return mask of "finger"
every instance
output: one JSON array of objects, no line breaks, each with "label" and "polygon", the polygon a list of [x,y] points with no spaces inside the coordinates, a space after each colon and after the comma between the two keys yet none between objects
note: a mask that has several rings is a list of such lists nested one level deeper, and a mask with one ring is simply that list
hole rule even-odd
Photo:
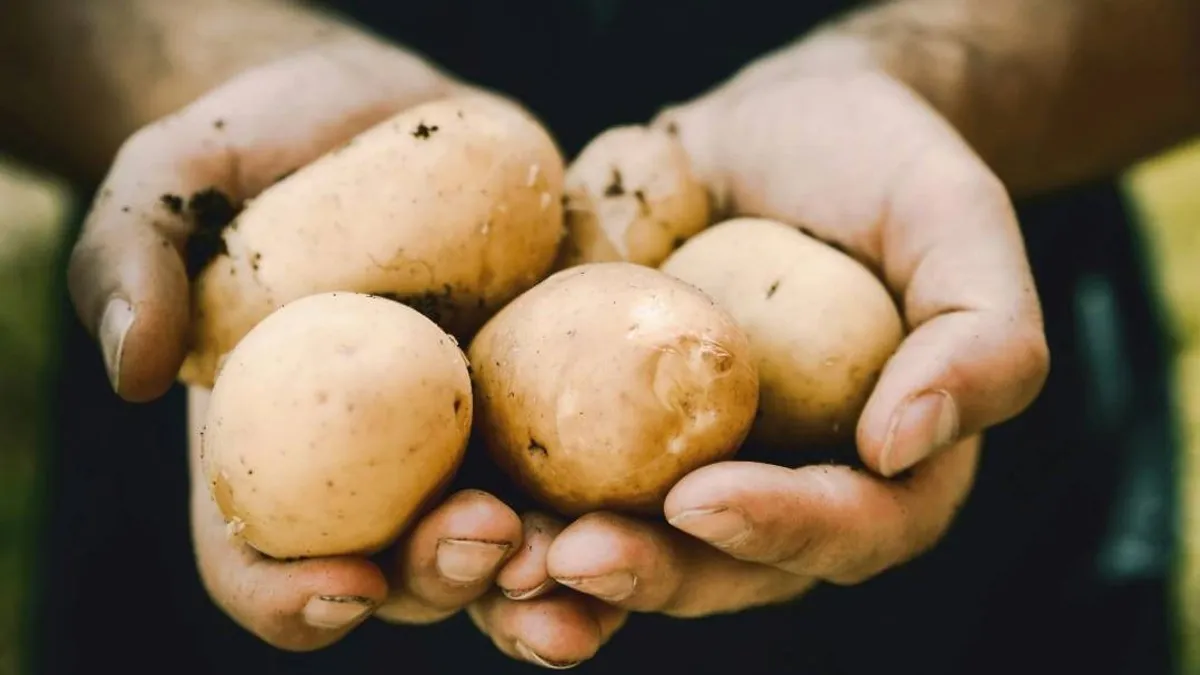
[{"label": "finger", "polygon": [[887,479],[843,466],[809,466],[797,469],[746,462],[726,462],[702,468],[682,479],[668,495],[664,511],[671,524],[738,559],[774,566],[797,575],[811,576],[835,583],[856,583],[923,553],[943,536],[970,490],[979,454],[979,437],[972,437],[922,464],[903,480]]},{"label": "finger", "polygon": [[525,515],[523,519],[523,543],[499,573],[496,582],[506,597],[513,600],[527,600],[542,596],[557,586],[546,570],[546,556],[554,539],[562,530],[564,526],[560,521],[545,514],[533,512]]},{"label": "finger", "polygon": [[510,657],[555,670],[569,669],[593,657],[597,652],[623,624],[627,616],[626,612],[583,595],[565,592],[520,602],[512,600],[497,592],[489,594],[469,607],[468,612],[475,625],[491,639],[498,649]]},{"label": "finger", "polygon": [[366,618],[387,595],[387,583],[381,571],[369,561],[360,558],[344,557],[314,559],[292,562],[277,561],[262,556],[243,543],[230,537],[216,504],[210,495],[199,463],[198,434],[207,398],[207,392],[192,390],[189,396],[189,414],[192,428],[191,459],[192,530],[200,575],[209,595],[236,623],[276,648],[295,651],[318,649],[337,641]]},{"label": "finger", "polygon": [[428,623],[441,620],[456,613],[489,590],[500,568],[522,544],[522,522],[515,512],[490,494],[474,490],[464,490],[452,496],[422,519],[399,549],[391,596],[375,614],[385,620],[402,623]]},{"label": "finger", "polygon": [[[379,53],[364,54],[361,46],[329,47],[259,68],[229,82],[178,113],[143,129],[125,142],[99,192],[72,254],[69,269],[69,290],[81,321],[99,342],[115,391],[135,402],[158,397],[172,384],[184,357],[188,316],[187,272],[196,273],[210,249],[219,244],[219,232],[243,202],[290,171],[306,163],[398,109],[439,93],[445,85],[423,70],[410,81],[378,65]],[[188,239],[197,229],[204,230],[205,238]]]},{"label": "finger", "polygon": [[985,168],[966,153],[932,153],[920,161],[906,179],[896,183],[883,236],[888,284],[902,294],[905,317],[912,330],[887,365],[861,416],[857,435],[859,450],[865,462],[885,476],[894,476],[960,439],[1016,416],[1034,400],[1044,384],[1050,363],[1039,301],[1012,206],[1002,186]]},{"label": "finger", "polygon": [[593,513],[579,519],[556,538],[549,553],[547,564],[551,575],[561,584],[619,607],[634,611],[657,612],[680,617],[693,617],[731,611],[792,598],[812,585],[811,580],[799,578],[774,568],[737,560],[705,544],[662,525],[609,513]]}]

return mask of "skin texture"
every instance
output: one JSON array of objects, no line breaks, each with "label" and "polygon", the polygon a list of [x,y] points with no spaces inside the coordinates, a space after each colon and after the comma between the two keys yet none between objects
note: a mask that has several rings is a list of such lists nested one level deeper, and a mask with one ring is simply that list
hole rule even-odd
[{"label": "skin texture", "polygon": [[691,284],[713,297],[736,319],[749,336],[761,382],[759,413],[751,433],[751,441],[777,447],[827,445],[852,440],[859,416],[883,368],[903,338],[903,323],[887,290],[860,262],[791,227],[771,220],[742,218],[721,222],[687,242],[660,266],[663,271]]},{"label": "skin texture", "polygon": [[376,125],[256,196],[230,226],[211,236],[219,237],[221,250],[197,280],[193,300],[193,348],[183,366],[181,378],[190,385],[211,386],[215,365],[254,325],[283,304],[310,294],[338,290],[388,295],[416,308],[465,342],[489,315],[548,274],[562,236],[562,160],[552,139],[528,113],[495,97],[458,96],[415,106]]},{"label": "skin texture", "polygon": [[598,136],[584,148],[568,169],[566,177],[566,223],[567,235],[557,267],[561,269],[583,263],[623,261],[656,267],[681,243],[708,225],[711,212],[707,190],[692,173],[688,157],[673,135],[664,130],[640,126],[624,126],[611,129]]},{"label": "skin texture", "polygon": [[202,449],[204,470],[218,506],[233,534],[264,554],[279,559],[377,553],[396,539],[417,513],[450,479],[463,459],[472,419],[471,388],[466,359],[453,339],[419,313],[389,300],[358,294],[332,293],[309,296],[288,304],[259,323],[228,356],[210,398]]},{"label": "skin texture", "polygon": [[[1014,414],[1038,389],[1049,363],[1003,186],[1020,196],[1107,174],[1200,131],[1200,91],[1195,84],[1200,4],[1173,0],[1047,3],[1043,0],[895,0],[870,6],[748,66],[733,82],[675,112],[691,121],[681,135],[698,176],[731,215],[761,215],[809,227],[821,238],[841,244],[885,279],[913,332],[877,386],[860,425],[860,453],[878,471],[883,447],[912,447],[910,480],[896,483],[863,473],[780,473],[777,467],[706,468],[681,484],[667,504],[668,516],[707,542],[721,539],[684,511],[716,504],[711,513],[745,513],[752,528],[719,551],[677,534],[596,515],[574,525],[549,549],[551,572],[598,596],[597,576],[615,572],[638,579],[637,592],[609,594],[620,607],[695,615],[795,597],[813,578],[849,578],[906,561],[938,534],[969,484],[978,447],[974,433]],[[81,321],[96,338],[118,394],[132,402],[157,398],[173,383],[186,350],[188,285],[180,253],[191,224],[161,213],[159,197],[217,186],[243,200],[390,114],[460,86],[422,60],[300,3],[277,0],[19,0],[0,4],[0,131],[12,151],[104,185],[71,258],[70,291]],[[513,602],[484,582],[453,584],[433,565],[439,539],[520,543],[521,520],[504,505],[478,492],[452,496],[417,525],[399,548],[394,570],[351,557],[278,564],[230,542],[198,469],[198,445],[192,442],[193,526],[199,569],[214,600],[249,631],[288,649],[313,649],[338,639],[361,618],[309,623],[305,604],[321,597],[361,599],[366,613],[389,592],[389,619],[425,622],[469,605],[472,617],[507,654],[536,663],[541,653],[560,662],[587,658],[619,627],[623,609],[556,594],[554,617],[538,601]],[[899,404],[932,384],[945,385],[961,414],[958,444],[929,443],[933,423],[891,424]],[[197,436],[208,392],[193,387],[189,414]],[[591,545],[625,553],[601,561]],[[728,137],[745,141],[744,150],[721,149]]]},{"label": "skin texture", "polygon": [[[182,252],[195,223],[163,207],[162,194],[189,195],[214,187],[238,203],[252,198],[280,179],[398,112],[424,102],[479,90],[455,82],[421,59],[291,3],[272,0],[227,3],[218,11],[195,11],[204,1],[115,0],[145,19],[145,23],[111,22],[85,11],[92,3],[3,3],[0,12],[19,5],[50,27],[68,17],[104,39],[139,48],[166,40],[181,54],[164,61],[152,50],[130,49],[119,59],[92,58],[73,44],[62,45],[56,32],[37,45],[71,57],[55,63],[75,74],[96,67],[114,69],[113,79],[92,80],[124,83],[108,94],[155,116],[134,118],[101,114],[103,97],[96,97],[76,130],[109,123],[78,146],[55,134],[55,147],[110,168],[72,254],[69,279],[74,304],[85,326],[96,334],[116,392],[131,402],[156,398],[176,380],[190,334],[189,289]],[[204,387],[189,387],[191,529],[199,573],[210,596],[237,624],[271,645],[294,652],[318,649],[336,642],[370,616],[409,626],[444,620],[473,605],[472,617],[508,655],[534,662],[544,653],[559,663],[588,659],[617,627],[624,612],[562,590],[551,599],[535,596],[518,604],[495,589],[494,580],[504,561],[522,546],[522,516],[491,495],[472,490],[450,494],[421,517],[389,553],[376,562],[357,556],[318,557],[299,561],[274,561],[230,536],[201,469],[199,437],[211,392]],[[271,20],[261,24],[243,13],[244,8],[270,6]],[[266,29],[288,34],[267,47],[254,41]],[[557,606],[555,625],[539,622],[546,602]],[[219,46],[225,70],[203,68]],[[151,92],[164,92],[153,101],[129,100]],[[181,21],[174,10],[194,11],[193,20]],[[58,73],[46,83],[73,81]],[[576,627],[565,642],[563,624]],[[129,136],[122,146],[103,143]],[[52,112],[70,109],[72,97]],[[20,112],[38,117],[35,105]],[[205,36],[223,36],[215,47]]]},{"label": "skin texture", "polygon": [[701,292],[656,270],[628,263],[592,263],[556,273],[505,308],[484,327],[469,349],[477,396],[478,428],[496,462],[533,496],[562,514],[578,515],[601,509],[647,514],[659,513],[667,492],[676,481],[700,466],[733,456],[750,428],[758,400],[758,379],[747,337],[730,316]]}]

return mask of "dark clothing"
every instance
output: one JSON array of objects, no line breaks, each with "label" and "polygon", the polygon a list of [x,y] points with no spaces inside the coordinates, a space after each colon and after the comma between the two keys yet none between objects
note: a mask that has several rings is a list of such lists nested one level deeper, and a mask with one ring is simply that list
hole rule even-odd
[{"label": "dark clothing", "polygon": [[[938,549],[917,561],[856,588],[820,588],[792,605],[705,620],[680,621],[636,615],[597,657],[578,673],[736,673],[977,675],[1027,673],[1154,675],[1175,672],[1168,583],[1176,542],[1173,472],[1177,439],[1171,410],[1165,337],[1138,240],[1116,187],[1104,183],[1020,206],[1045,313],[1054,366],[1044,393],[1027,414],[989,433],[977,487],[955,527]],[[199,584],[188,539],[184,415],[180,391],[148,406],[122,405],[108,392],[98,351],[71,318],[59,408],[49,533],[42,567],[39,672],[73,674],[111,668],[127,673],[533,673],[539,669],[507,660],[462,616],[433,627],[407,628],[371,621],[335,647],[305,656],[275,652],[238,628],[212,605]],[[465,78],[502,90],[527,104],[544,119],[570,154],[608,125],[647,120],[664,104],[693,97],[768,50],[788,42],[847,4],[832,1],[716,0],[609,2],[574,0],[379,2],[356,0],[336,4],[375,29],[414,47]]]}]

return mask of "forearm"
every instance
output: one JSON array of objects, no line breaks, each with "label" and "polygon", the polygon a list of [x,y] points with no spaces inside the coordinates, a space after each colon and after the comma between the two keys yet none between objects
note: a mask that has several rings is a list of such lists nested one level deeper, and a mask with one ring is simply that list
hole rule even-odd
[{"label": "forearm", "polygon": [[175,110],[242,71],[299,50],[336,43],[353,58],[371,59],[377,51],[398,80],[408,77],[416,89],[436,88],[442,76],[420,59],[389,46],[343,20],[301,3],[278,0],[16,0],[0,4],[0,144],[80,179],[93,180],[105,170],[115,150],[133,131]]},{"label": "forearm", "polygon": [[874,5],[833,24],[742,73],[749,80],[816,67],[881,68],[907,84],[946,116],[1017,195],[1026,195],[1105,175],[1200,132],[1200,0],[898,0]]}]

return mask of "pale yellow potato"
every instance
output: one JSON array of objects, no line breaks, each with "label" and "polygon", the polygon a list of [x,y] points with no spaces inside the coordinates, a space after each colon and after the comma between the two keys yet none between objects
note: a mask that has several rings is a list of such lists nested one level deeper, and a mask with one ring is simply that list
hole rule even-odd
[{"label": "pale yellow potato", "polygon": [[471,95],[431,102],[403,111],[271,187],[249,203],[222,235],[227,252],[213,258],[196,282],[193,305],[193,347],[179,376],[185,383],[210,386],[219,361],[259,320],[287,302],[319,292],[348,291],[386,295],[415,307],[464,342],[492,313],[550,273],[563,233],[562,208],[563,159],[554,141],[530,114],[496,97]]},{"label": "pale yellow potato", "polygon": [[217,505],[235,535],[262,553],[279,559],[371,553],[390,545],[419,511],[451,480],[463,458],[472,420],[473,401],[467,363],[455,340],[418,312],[390,300],[351,292],[312,295],[284,306],[255,326],[230,354],[212,390],[201,443],[202,465]]},{"label": "pale yellow potato", "polygon": [[603,509],[659,515],[667,492],[683,476],[698,467],[734,456],[750,427],[758,400],[758,380],[747,337],[732,318],[703,293],[652,268],[626,263],[593,263],[558,272],[518,298],[489,321],[469,348],[476,398],[477,428],[496,463],[532,496],[567,516]]},{"label": "pale yellow potato", "polygon": [[751,442],[779,446],[827,445],[852,440],[859,416],[886,362],[899,346],[904,334],[902,320],[888,291],[870,270],[846,254],[787,225],[765,219],[737,218],[715,225],[686,243],[664,263],[660,269],[705,291],[733,315],[747,333],[758,365],[761,391],[759,416],[750,435]]},{"label": "pale yellow potato", "polygon": [[657,267],[678,245],[710,224],[710,204],[707,190],[692,173],[687,155],[674,136],[665,130],[640,126],[623,126],[610,129],[593,139],[567,169],[565,181],[567,235],[556,269],[562,269],[583,263],[625,261]]}]

